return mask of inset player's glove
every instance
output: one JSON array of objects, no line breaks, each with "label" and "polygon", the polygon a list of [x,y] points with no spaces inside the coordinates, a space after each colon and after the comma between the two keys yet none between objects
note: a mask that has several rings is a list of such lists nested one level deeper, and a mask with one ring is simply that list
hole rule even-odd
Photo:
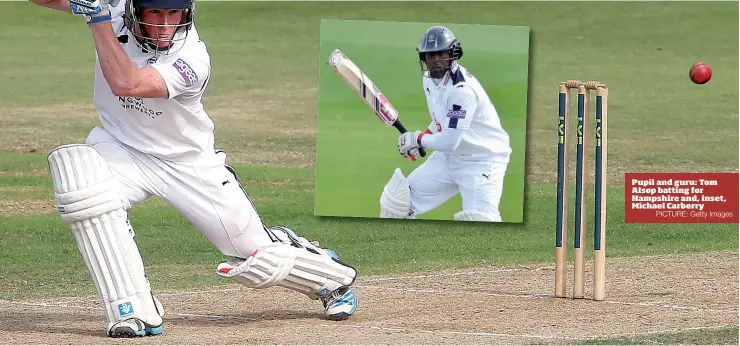
[{"label": "inset player's glove", "polygon": [[85,17],[88,25],[106,22],[111,20],[111,16],[109,7],[114,7],[118,4],[120,0],[69,0],[71,9],[73,14]]},{"label": "inset player's glove", "polygon": [[409,158],[414,162],[419,156],[419,148],[421,148],[421,143],[420,145],[421,138],[424,134],[423,132],[416,130],[418,131],[404,133],[399,137],[398,144],[399,153],[405,158]]},{"label": "inset player's glove", "polygon": [[403,158],[407,158],[413,160],[411,161],[416,161],[416,160],[420,155],[419,149],[412,149],[410,150],[404,154],[401,154]]}]

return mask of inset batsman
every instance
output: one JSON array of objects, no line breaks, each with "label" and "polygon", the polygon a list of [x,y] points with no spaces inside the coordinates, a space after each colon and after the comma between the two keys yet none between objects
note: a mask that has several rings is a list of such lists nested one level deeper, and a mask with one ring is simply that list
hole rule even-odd
[{"label": "inset batsman", "polygon": [[496,108],[480,82],[459,62],[463,56],[462,45],[450,29],[444,26],[435,25],[429,28],[423,35],[417,49],[422,72],[422,84],[432,122],[425,131],[417,130],[404,133],[398,139],[398,149],[401,156],[416,161],[419,157],[420,147],[432,152],[426,161],[405,178],[399,167],[395,169],[380,198],[380,218],[398,218],[411,219],[435,209],[459,193],[462,198],[462,210],[454,215],[454,220],[501,222],[499,206],[504,184],[504,178],[512,150],[507,132],[502,126]]}]

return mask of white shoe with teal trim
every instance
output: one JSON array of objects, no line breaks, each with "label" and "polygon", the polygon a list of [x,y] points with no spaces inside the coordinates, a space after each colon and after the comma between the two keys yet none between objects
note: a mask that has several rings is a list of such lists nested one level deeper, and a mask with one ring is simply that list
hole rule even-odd
[{"label": "white shoe with teal trim", "polygon": [[119,322],[113,325],[108,331],[108,336],[115,338],[127,338],[149,336],[159,335],[163,333],[163,325],[155,326],[151,326],[137,318],[131,318]]},{"label": "white shoe with teal trim", "polygon": [[131,318],[117,322],[108,329],[108,336],[114,338],[128,338],[159,335],[163,333],[164,315],[164,308],[160,301],[152,295],[155,305],[156,310],[160,317],[162,317],[161,323],[155,326],[145,322],[138,318]]},{"label": "white shoe with teal trim", "polygon": [[348,319],[355,311],[357,307],[356,295],[351,287],[343,287],[337,290],[336,290],[321,298],[325,308],[325,314],[327,319],[335,321],[340,321]]}]

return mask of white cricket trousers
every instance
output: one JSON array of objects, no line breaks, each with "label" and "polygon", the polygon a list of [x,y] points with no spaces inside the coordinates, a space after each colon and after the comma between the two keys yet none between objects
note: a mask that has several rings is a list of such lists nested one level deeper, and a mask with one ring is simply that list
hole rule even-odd
[{"label": "white cricket trousers", "polygon": [[225,255],[246,258],[258,249],[272,242],[251,200],[238,181],[234,171],[226,163],[226,153],[214,151],[213,155],[207,154],[203,158],[193,162],[169,162],[140,152],[119,142],[103,128],[97,127],[92,130],[87,139],[86,144],[91,145],[101,153],[119,182],[118,191],[127,209],[153,196],[159,196],[190,222]]},{"label": "white cricket trousers", "polygon": [[505,173],[508,164],[486,160],[475,160],[434,151],[425,162],[406,177],[411,191],[412,211],[417,215],[426,213],[436,208],[459,193],[462,199],[462,210],[477,210],[481,212],[490,214],[500,220],[499,205],[502,193]]}]

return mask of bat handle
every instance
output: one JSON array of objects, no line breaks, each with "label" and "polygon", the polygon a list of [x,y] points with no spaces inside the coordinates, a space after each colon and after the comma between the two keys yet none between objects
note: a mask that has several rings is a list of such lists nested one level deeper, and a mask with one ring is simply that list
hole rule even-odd
[{"label": "bat handle", "polygon": [[[408,132],[404,126],[402,125],[400,121],[396,120],[393,124],[394,127],[398,129],[398,131],[402,134]],[[421,157],[425,157],[426,156],[426,152],[423,147],[419,147],[419,152]]]}]

